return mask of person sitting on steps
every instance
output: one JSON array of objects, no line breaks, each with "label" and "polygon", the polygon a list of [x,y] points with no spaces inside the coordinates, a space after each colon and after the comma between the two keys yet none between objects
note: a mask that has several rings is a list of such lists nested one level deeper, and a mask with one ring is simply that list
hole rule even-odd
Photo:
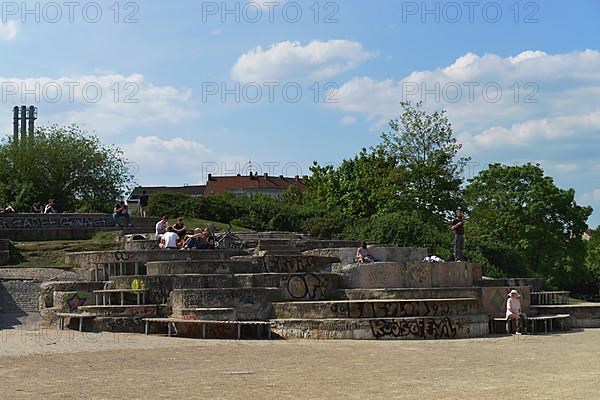
[{"label": "person sitting on steps", "polygon": [[184,242],[183,249],[190,249],[205,250],[209,248],[209,244],[208,241],[210,234],[209,230],[207,229],[202,230],[201,228],[194,229],[194,234],[185,236],[183,242]]},{"label": "person sitting on steps", "polygon": [[160,239],[159,248],[167,250],[177,250],[178,248],[177,243],[179,238],[172,227],[170,225]]},{"label": "person sitting on steps", "polygon": [[356,252],[356,262],[361,263],[370,263],[375,261],[368,247],[366,242],[362,242],[362,246],[358,248]]},{"label": "person sitting on steps", "polygon": [[126,218],[128,227],[131,227],[132,225],[131,217],[127,206],[123,201],[118,201],[115,205],[113,212],[113,218],[116,227],[120,227],[119,218],[124,217]]},{"label": "person sitting on steps", "polygon": [[519,301],[520,294],[516,290],[512,290],[508,295],[509,299],[508,297],[506,308],[506,319],[511,321],[512,329],[512,333],[519,334],[526,333],[527,329],[527,318],[526,314],[522,313],[520,299]]},{"label": "person sitting on steps", "polygon": [[169,226],[168,221],[168,217],[166,216],[162,216],[161,220],[157,222],[156,226],[155,227],[155,238],[157,239],[161,239],[162,235],[166,233],[167,227]]}]

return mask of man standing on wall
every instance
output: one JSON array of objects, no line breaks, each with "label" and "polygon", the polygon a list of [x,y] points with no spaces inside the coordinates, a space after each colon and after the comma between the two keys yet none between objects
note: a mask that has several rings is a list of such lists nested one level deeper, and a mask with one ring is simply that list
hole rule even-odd
[{"label": "man standing on wall", "polygon": [[454,260],[459,262],[463,261],[464,234],[464,214],[462,210],[458,209],[455,213],[455,218],[451,224],[450,228],[453,230],[455,238],[454,245]]},{"label": "man standing on wall", "polygon": [[145,190],[144,190],[139,198],[139,212],[141,217],[145,219],[146,215],[148,204],[149,197]]}]

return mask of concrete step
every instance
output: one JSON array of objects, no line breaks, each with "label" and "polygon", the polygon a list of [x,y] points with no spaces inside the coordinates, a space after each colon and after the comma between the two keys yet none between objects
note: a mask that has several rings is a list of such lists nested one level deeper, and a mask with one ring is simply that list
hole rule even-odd
[{"label": "concrete step", "polygon": [[154,250],[130,251],[121,250],[111,251],[85,252],[69,253],[65,254],[65,263],[80,268],[85,268],[100,264],[108,264],[123,263],[128,264],[141,263],[145,263],[157,261],[182,261],[228,260],[234,256],[248,255],[245,251],[232,249],[220,250],[192,250],[186,251],[164,250],[156,249]]},{"label": "concrete step", "polygon": [[133,317],[129,316],[125,317],[107,316],[97,316],[92,322],[94,332],[105,332],[128,333],[137,333],[141,334],[144,333],[144,325],[143,316],[139,316]]},{"label": "concrete step", "polygon": [[339,259],[332,257],[311,256],[299,255],[282,255],[266,254],[263,258],[265,272],[282,273],[316,272],[331,272],[331,264],[339,262]]},{"label": "concrete step", "polygon": [[194,260],[195,261],[182,260],[178,261],[150,262],[146,264],[147,275],[166,275],[189,274],[226,274],[249,273],[257,273],[264,272],[264,266],[257,260],[256,262],[250,261]]},{"label": "concrete step", "polygon": [[336,292],[337,299],[357,300],[378,299],[386,300],[393,299],[416,299],[425,298],[429,299],[448,298],[452,298],[481,297],[481,292],[480,288],[473,287],[467,288],[461,287],[455,288],[450,287],[446,288],[396,288],[374,289],[341,289]]},{"label": "concrete step", "polygon": [[278,256],[298,256],[302,254],[299,251],[295,250],[262,250],[261,253],[265,255]]},{"label": "concrete step", "polygon": [[237,319],[241,321],[254,320],[266,320],[270,318],[272,307],[272,302],[284,300],[281,289],[275,288],[222,288],[220,289],[177,289],[172,291],[170,295],[173,309],[173,314],[178,315],[182,309],[197,308],[234,308],[236,311]]},{"label": "concrete step", "polygon": [[217,290],[227,288],[277,288],[280,292],[282,300],[296,301],[301,300],[319,300],[334,299],[340,280],[336,274],[328,273],[308,273],[288,274],[266,273],[254,273],[250,274],[193,274],[138,276],[125,276],[113,277],[110,282],[110,289],[146,289],[145,295],[146,303],[151,304],[168,304],[171,291],[178,289],[212,289]]},{"label": "concrete step", "polygon": [[444,287],[473,287],[475,282],[481,278],[481,268],[480,264],[457,262],[432,263],[426,262],[409,262],[405,263],[395,262],[375,262],[369,263],[337,264],[332,266],[332,271],[343,275],[345,288],[360,289],[371,288],[375,289],[382,288],[421,288]]},{"label": "concrete step", "polygon": [[179,314],[171,316],[174,318],[181,318],[187,320],[199,320],[222,321],[236,321],[236,310],[233,308],[185,308],[177,310]]},{"label": "concrete step", "polygon": [[475,298],[458,298],[456,299],[429,299],[407,300],[364,300],[330,301],[290,302],[273,303],[273,318],[280,319],[320,319],[353,318],[390,318],[448,316],[480,314],[479,300]]},{"label": "concrete step", "polygon": [[94,314],[99,317],[101,316],[120,317],[153,317],[159,314],[159,305],[154,304],[155,305],[100,305],[80,306],[77,312]]},{"label": "concrete step", "polygon": [[258,243],[260,248],[263,249],[274,247],[288,246],[295,247],[296,240],[287,238],[273,239],[261,238]]},{"label": "concrete step", "polygon": [[265,273],[261,274],[244,274],[234,275],[233,280],[233,287],[251,288],[254,287],[267,287],[280,288],[281,292],[285,299],[292,301],[305,300],[318,300],[331,299],[339,285],[340,279],[338,275],[330,273],[304,273],[294,274],[272,273]]},{"label": "concrete step", "polygon": [[373,318],[312,319],[278,319],[272,320],[272,331],[274,336],[286,339],[372,339],[384,340],[388,339],[405,340],[442,339],[452,339],[482,337],[488,335],[488,316],[483,314],[476,315],[441,317],[416,317],[385,319]]}]

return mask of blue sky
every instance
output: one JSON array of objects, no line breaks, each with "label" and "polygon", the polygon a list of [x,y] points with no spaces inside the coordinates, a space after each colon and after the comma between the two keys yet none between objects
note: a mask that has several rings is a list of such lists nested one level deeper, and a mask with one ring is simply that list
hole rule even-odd
[{"label": "blue sky", "polygon": [[[400,100],[423,100],[427,110],[447,109],[457,137],[474,163],[466,174],[471,176],[490,162],[514,163],[539,162],[561,187],[575,187],[578,202],[600,208],[600,48],[599,1],[579,0],[576,6],[559,1],[404,2],[400,1],[272,1],[270,5],[246,2],[159,1],[117,2],[113,1],[79,2],[71,9],[62,2],[27,2],[26,10],[20,3],[2,2],[0,25],[0,102],[6,113],[1,132],[11,133],[10,109],[21,102],[39,107],[40,123],[76,123],[99,135],[105,143],[123,147],[142,185],[176,185],[204,183],[207,173],[222,174],[246,173],[251,159],[255,171],[289,175],[307,174],[311,162],[334,163],[378,142],[386,121],[400,113]],[[589,225],[600,225],[600,211],[593,215]]]}]

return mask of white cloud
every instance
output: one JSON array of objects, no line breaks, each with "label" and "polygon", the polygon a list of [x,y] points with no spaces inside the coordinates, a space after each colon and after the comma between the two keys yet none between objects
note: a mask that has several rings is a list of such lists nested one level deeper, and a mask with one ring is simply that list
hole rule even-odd
[{"label": "white cloud", "polygon": [[[397,117],[400,112],[400,102],[404,100],[423,101],[426,109],[446,109],[457,133],[470,141],[475,150],[501,146],[524,146],[538,140],[555,141],[597,131],[600,120],[600,104],[597,100],[600,93],[600,51],[586,50],[565,54],[549,55],[540,51],[525,51],[513,57],[502,57],[492,54],[480,56],[470,53],[460,57],[450,65],[429,71],[415,71],[400,80],[376,80],[369,77],[356,77],[343,84],[335,97],[340,101],[327,105],[343,112],[363,113],[373,122],[373,127],[378,128],[391,118]],[[495,101],[496,95],[502,95]]]},{"label": "white cloud", "polygon": [[285,41],[274,44],[266,50],[259,46],[240,56],[231,70],[232,79],[242,82],[267,82],[324,80],[334,77],[356,66],[375,55],[365,50],[359,42],[344,40],[330,40],[325,42],[321,41],[313,41],[305,45],[298,42]]},{"label": "white cloud", "polygon": [[210,157],[213,157],[211,151],[207,147],[200,143],[180,137],[176,137],[169,139],[163,139],[157,136],[137,136],[133,142],[123,145],[123,149],[129,159],[139,165],[140,168],[147,169],[162,169],[168,167],[175,171],[181,168],[189,169],[193,170],[197,168]]},{"label": "white cloud", "polygon": [[594,189],[594,190],[587,192],[582,193],[578,198],[577,202],[584,204],[600,204],[600,189]]},{"label": "white cloud", "polygon": [[70,76],[55,78],[45,77],[21,79],[0,77],[2,84],[1,92],[3,97],[2,102],[12,104],[32,104],[40,107],[40,124],[49,121],[59,124],[76,123],[89,130],[95,130],[100,137],[112,136],[134,129],[139,129],[165,124],[173,125],[198,117],[198,112],[188,104],[192,93],[190,89],[180,89],[169,86],[160,86],[146,80],[144,76],[139,74],[124,75],[116,74]]},{"label": "white cloud", "polygon": [[16,39],[17,35],[17,26],[15,22],[13,21],[8,21],[4,23],[0,21],[0,40],[12,40]]},{"label": "white cloud", "polygon": [[[216,175],[229,175],[237,173],[244,173],[244,167],[248,162],[246,156],[219,154],[198,141],[182,137],[163,138],[149,135],[150,136],[138,136],[131,142],[120,145],[128,160],[134,164],[133,170],[140,176],[144,176],[144,185],[193,184],[205,183],[207,174],[212,173]],[[221,132],[226,134],[228,129]]]},{"label": "white cloud", "polygon": [[344,125],[353,125],[356,121],[356,117],[352,116],[344,116],[340,121],[341,124]]}]

